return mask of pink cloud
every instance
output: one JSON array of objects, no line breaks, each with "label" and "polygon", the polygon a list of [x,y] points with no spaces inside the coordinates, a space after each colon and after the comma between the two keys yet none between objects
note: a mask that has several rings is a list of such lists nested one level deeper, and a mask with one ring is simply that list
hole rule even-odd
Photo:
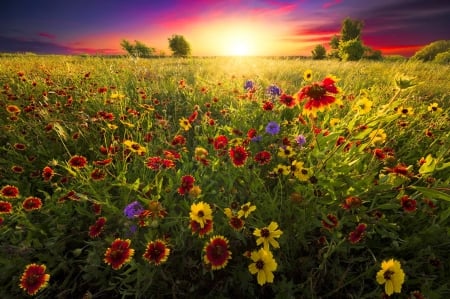
[{"label": "pink cloud", "polygon": [[341,3],[343,1],[341,0],[332,0],[328,2],[327,2],[322,5],[322,8],[327,9],[331,7]]},{"label": "pink cloud", "polygon": [[48,33],[44,32],[40,32],[39,31],[38,36],[44,37],[50,39],[55,39],[56,37],[55,35]]}]

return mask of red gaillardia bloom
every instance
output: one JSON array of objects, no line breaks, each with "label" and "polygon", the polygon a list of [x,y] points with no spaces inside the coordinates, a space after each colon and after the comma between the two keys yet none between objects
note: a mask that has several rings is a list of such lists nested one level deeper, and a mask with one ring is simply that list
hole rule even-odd
[{"label": "red gaillardia bloom", "polygon": [[148,261],[149,263],[157,265],[157,266],[167,261],[168,257],[170,253],[170,248],[167,247],[166,243],[162,240],[159,239],[155,241],[148,242],[145,253],[143,255],[144,259]]},{"label": "red gaillardia bloom", "polygon": [[326,220],[321,220],[323,227],[329,230],[336,228],[339,222],[336,216],[332,214],[328,214]]},{"label": "red gaillardia bloom", "polygon": [[103,170],[96,168],[91,172],[90,176],[93,181],[100,181],[105,179],[106,174]]},{"label": "red gaillardia bloom", "polygon": [[227,264],[230,259],[232,254],[229,248],[229,242],[225,237],[221,236],[213,236],[210,240],[205,246],[204,249],[205,253],[204,258],[204,262],[211,265],[211,270],[216,270],[224,268]]},{"label": "red gaillardia bloom", "polygon": [[296,99],[293,96],[289,95],[283,93],[280,97],[279,99],[281,103],[285,105],[285,106],[289,108],[293,108],[297,103]]},{"label": "red gaillardia bloom", "polygon": [[197,232],[199,235],[199,237],[202,237],[212,232],[213,230],[213,221],[209,219],[208,218],[205,222],[203,227],[201,227],[200,223],[194,220],[190,220],[189,226],[190,226],[192,233],[193,234]]},{"label": "red gaillardia bloom", "polygon": [[416,211],[417,207],[417,201],[411,198],[407,195],[405,195],[400,198],[401,202],[401,204],[405,212],[412,212]]},{"label": "red gaillardia bloom", "polygon": [[309,100],[304,105],[305,112],[315,117],[318,111],[323,111],[330,105],[336,101],[334,94],[336,94],[339,92],[338,88],[334,85],[336,81],[330,77],[326,77],[322,82],[316,82],[306,86],[301,89],[298,93],[298,100],[301,101],[305,99]]},{"label": "red gaillardia bloom", "polygon": [[220,135],[216,137],[213,142],[214,149],[217,150],[225,149],[226,148],[228,144],[228,140],[226,136],[222,135]]},{"label": "red gaillardia bloom", "polygon": [[181,195],[185,195],[186,194],[192,189],[194,185],[195,179],[193,176],[189,175],[186,175],[181,178],[181,185],[178,189],[178,193]]},{"label": "red gaillardia bloom", "polygon": [[270,152],[264,150],[262,151],[257,153],[254,157],[254,161],[256,162],[260,165],[264,165],[269,163],[271,159],[271,155]]},{"label": "red gaillardia bloom", "polygon": [[83,156],[77,155],[73,155],[68,162],[70,166],[74,167],[75,168],[84,168],[87,164],[87,159]]},{"label": "red gaillardia bloom", "polygon": [[44,167],[42,172],[42,176],[44,180],[45,181],[47,182],[51,180],[54,175],[54,172],[52,168],[48,166]]},{"label": "red gaillardia bloom", "polygon": [[25,270],[21,277],[19,286],[30,295],[34,295],[41,289],[46,287],[50,278],[49,274],[45,273],[46,269],[46,265],[39,265],[34,263],[26,266]]},{"label": "red gaillardia bloom", "polygon": [[352,244],[355,244],[359,242],[363,237],[367,227],[368,226],[364,223],[360,223],[356,228],[356,229],[349,234],[348,239]]},{"label": "red gaillardia bloom", "polygon": [[23,209],[27,211],[37,210],[41,208],[42,206],[42,200],[39,198],[30,196],[25,199],[22,204]]},{"label": "red gaillardia bloom", "polygon": [[241,146],[235,146],[229,150],[229,155],[232,160],[234,166],[239,167],[243,166],[245,164],[247,157],[248,159],[248,154],[245,148]]},{"label": "red gaillardia bloom", "polygon": [[12,213],[13,207],[11,203],[6,201],[0,201],[0,214],[8,214]]},{"label": "red gaillardia bloom", "polygon": [[3,197],[9,199],[13,199],[18,198],[20,194],[19,190],[16,186],[10,185],[5,185],[7,186],[3,186],[0,190],[0,197]]},{"label": "red gaillardia bloom", "polygon": [[119,269],[126,263],[130,261],[134,254],[134,249],[130,248],[131,241],[128,239],[124,240],[117,238],[112,242],[111,247],[108,248],[105,253],[104,262],[110,265],[115,270]]},{"label": "red gaillardia bloom", "polygon": [[99,217],[93,225],[89,226],[89,237],[94,238],[98,237],[103,230],[104,228],[104,226],[107,220],[105,217]]}]

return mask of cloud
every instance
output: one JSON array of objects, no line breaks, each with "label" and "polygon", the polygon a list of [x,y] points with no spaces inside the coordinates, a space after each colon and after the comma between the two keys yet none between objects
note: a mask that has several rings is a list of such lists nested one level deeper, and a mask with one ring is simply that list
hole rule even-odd
[{"label": "cloud", "polygon": [[39,34],[38,32],[38,36],[44,37],[50,39],[56,39],[56,36],[52,34],[44,32],[40,32]]},{"label": "cloud", "polygon": [[327,9],[336,5],[340,4],[343,1],[341,0],[333,0],[328,2],[327,2],[322,5],[322,8]]}]

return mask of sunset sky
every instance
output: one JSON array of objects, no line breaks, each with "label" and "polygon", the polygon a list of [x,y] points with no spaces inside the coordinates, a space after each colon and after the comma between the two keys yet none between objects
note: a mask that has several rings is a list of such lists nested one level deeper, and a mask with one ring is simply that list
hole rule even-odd
[{"label": "sunset sky", "polygon": [[365,26],[362,31],[362,38],[365,45],[381,50],[384,55],[397,54],[409,56],[425,45],[436,40],[450,39],[450,5],[448,0],[378,0],[374,1],[348,0],[227,0],[90,0],[56,1],[46,0],[27,0],[15,1],[7,0],[0,10],[0,52],[30,52],[48,54],[73,54],[88,53],[119,54],[124,53],[120,46],[121,39],[138,40],[167,54],[171,54],[168,45],[168,38],[173,34],[182,34],[191,45],[193,56],[249,55],[273,55],[277,56],[298,55],[310,56],[313,48],[320,43],[327,47],[332,36],[339,33],[342,20],[347,17],[364,21]]}]

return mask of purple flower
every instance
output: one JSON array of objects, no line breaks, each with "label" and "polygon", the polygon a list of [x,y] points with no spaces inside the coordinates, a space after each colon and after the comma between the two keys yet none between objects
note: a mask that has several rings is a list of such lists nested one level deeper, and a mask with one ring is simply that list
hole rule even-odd
[{"label": "purple flower", "polygon": [[267,88],[267,94],[272,97],[280,96],[281,94],[281,89],[277,86],[273,84],[271,85]]},{"label": "purple flower", "polygon": [[278,134],[280,130],[280,127],[278,123],[274,121],[270,121],[272,122],[269,122],[265,129],[266,133],[273,135]]},{"label": "purple flower", "polygon": [[132,219],[139,215],[142,211],[144,211],[143,207],[138,201],[134,201],[125,207],[124,212],[124,214],[127,218]]},{"label": "purple flower", "polygon": [[245,84],[244,85],[244,89],[247,90],[253,89],[255,84],[254,83],[252,80],[246,80]]},{"label": "purple flower", "polygon": [[306,143],[306,139],[304,135],[301,134],[299,135],[295,138],[296,143],[301,147],[302,146]]},{"label": "purple flower", "polygon": [[252,142],[260,142],[262,140],[262,136],[261,135],[257,135],[259,136],[256,136],[252,138],[251,139]]}]

